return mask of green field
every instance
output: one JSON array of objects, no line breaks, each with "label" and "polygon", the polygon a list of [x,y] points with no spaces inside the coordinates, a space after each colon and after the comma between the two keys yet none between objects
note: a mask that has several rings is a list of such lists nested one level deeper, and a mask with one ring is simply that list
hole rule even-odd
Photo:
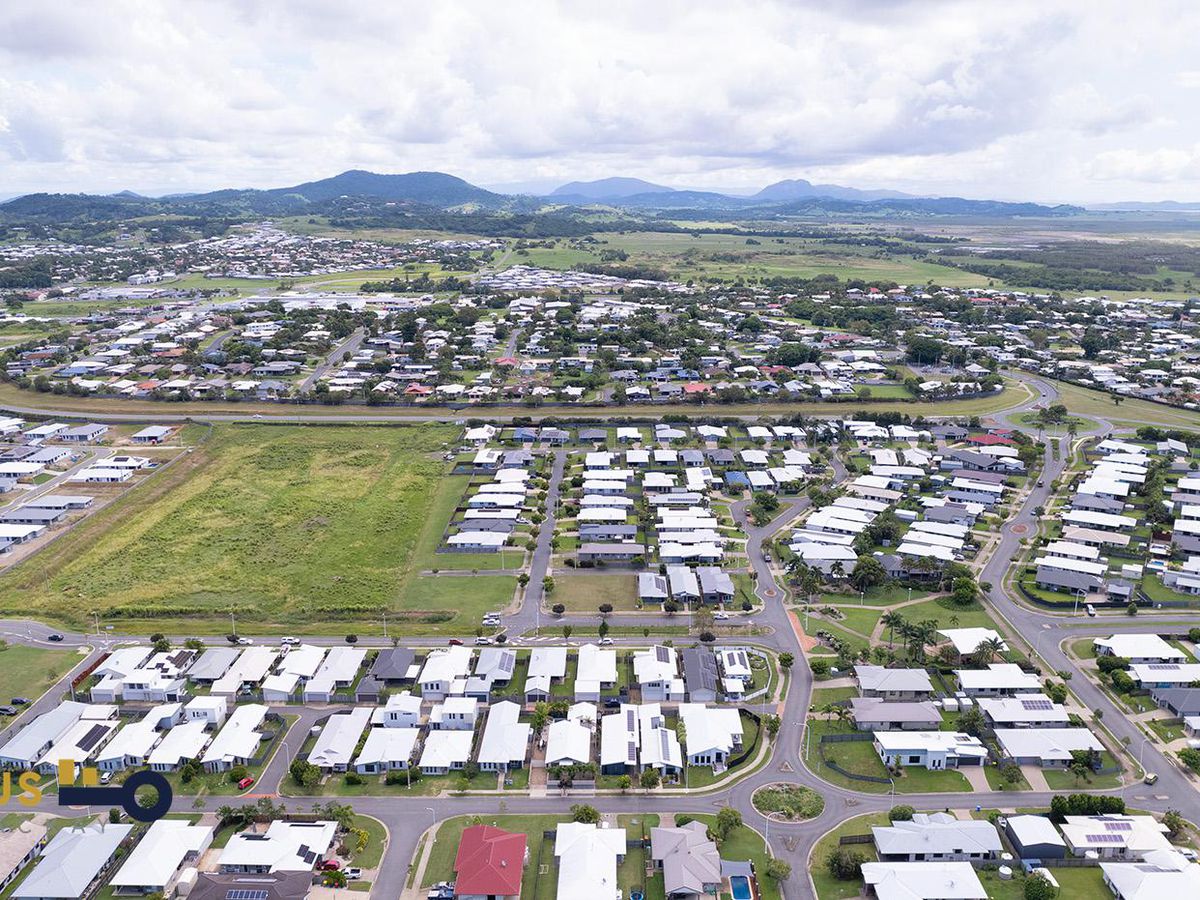
[{"label": "green field", "polygon": [[615,574],[574,574],[567,571],[562,573],[556,573],[555,588],[552,594],[547,596],[546,602],[551,606],[561,603],[571,612],[598,613],[599,604],[610,603],[616,611],[631,611],[637,609],[637,576],[631,573]]},{"label": "green field", "polygon": [[415,562],[416,550],[441,534],[442,523],[426,517],[445,467],[438,454],[455,429],[439,426],[395,428],[365,427],[219,426],[199,448],[0,578],[0,609],[83,626],[93,610],[120,629],[173,628],[210,633],[228,630],[231,609],[243,627],[333,630],[363,625],[374,629],[386,610],[392,629],[431,630],[473,628],[483,610],[508,602],[516,581],[493,575],[466,583],[449,576],[423,576]]},{"label": "green field", "polygon": [[[73,650],[51,650],[19,645],[6,645],[0,653],[0,691],[4,695],[0,699],[0,704],[7,704],[11,698],[17,696],[35,700],[62,678],[76,664],[84,658]],[[8,717],[0,716],[0,727],[4,727],[10,721]]]}]

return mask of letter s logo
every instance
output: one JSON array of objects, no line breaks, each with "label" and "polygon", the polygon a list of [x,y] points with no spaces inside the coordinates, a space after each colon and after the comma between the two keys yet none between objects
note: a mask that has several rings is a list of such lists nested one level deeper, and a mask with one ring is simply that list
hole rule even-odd
[{"label": "letter s logo", "polygon": [[18,783],[23,792],[17,799],[20,804],[28,807],[35,806],[41,802],[43,795],[40,785],[40,777],[36,772],[29,771],[19,774]]}]

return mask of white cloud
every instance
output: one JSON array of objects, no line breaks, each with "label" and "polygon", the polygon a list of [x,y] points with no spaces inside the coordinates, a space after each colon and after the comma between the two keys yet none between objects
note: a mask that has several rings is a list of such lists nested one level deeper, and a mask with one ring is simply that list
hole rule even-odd
[{"label": "white cloud", "polygon": [[10,0],[0,7],[0,160],[7,193],[22,190],[193,190],[230,186],[277,186],[363,166],[387,172],[439,168],[481,183],[635,175],[672,184],[756,188],[779,178],[799,177],[929,193],[1066,201],[1200,195],[1200,177],[1189,163],[1195,146],[1193,40],[1200,14],[1195,4],[1169,0],[1132,17],[1118,2],[895,3],[866,0],[841,5],[764,0],[733,4],[704,0],[616,1],[600,5],[539,1],[355,4],[303,0],[283,4],[118,0],[66,5]]}]

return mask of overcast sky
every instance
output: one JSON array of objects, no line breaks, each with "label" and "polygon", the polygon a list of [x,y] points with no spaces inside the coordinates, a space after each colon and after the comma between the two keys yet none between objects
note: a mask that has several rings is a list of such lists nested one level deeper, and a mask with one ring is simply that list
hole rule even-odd
[{"label": "overcast sky", "polygon": [[931,194],[1063,202],[1200,198],[1200,4],[1193,0],[938,3],[657,0],[554,3],[549,0],[374,2],[211,0],[5,0],[0,5],[0,197],[30,191],[173,191],[282,186],[358,167],[383,172],[443,170],[483,185],[542,184],[627,174],[679,187],[753,190],[784,177]]}]

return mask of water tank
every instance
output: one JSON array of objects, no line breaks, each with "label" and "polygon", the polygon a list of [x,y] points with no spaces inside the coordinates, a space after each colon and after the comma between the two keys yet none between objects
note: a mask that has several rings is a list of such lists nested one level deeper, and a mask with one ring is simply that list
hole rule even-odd
[{"label": "water tank", "polygon": [[997,873],[1000,880],[1011,880],[1013,876],[1013,871],[1011,867],[1006,865],[1003,865],[998,868]]},{"label": "water tank", "polygon": [[198,879],[198,873],[196,867],[187,867],[182,870],[175,886],[174,893],[175,897],[186,897],[190,894]]}]

